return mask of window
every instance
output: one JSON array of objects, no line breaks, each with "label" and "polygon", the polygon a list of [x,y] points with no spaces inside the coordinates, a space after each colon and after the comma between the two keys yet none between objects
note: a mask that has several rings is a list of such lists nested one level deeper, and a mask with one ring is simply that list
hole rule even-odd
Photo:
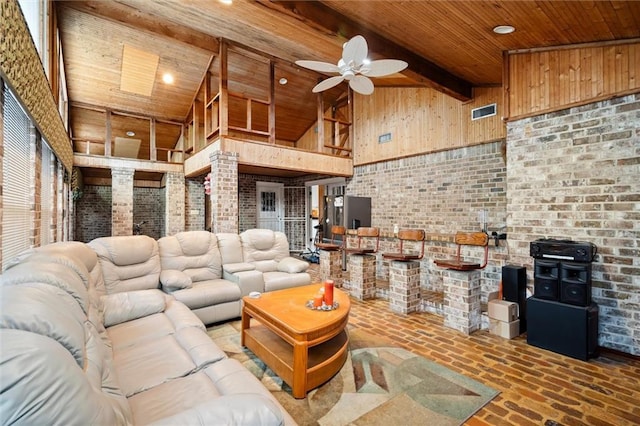
[{"label": "window", "polygon": [[30,246],[30,181],[29,177],[30,169],[30,138],[31,122],[6,85],[4,91],[3,131],[4,143],[3,172],[3,208],[2,227],[3,231],[2,248],[2,266],[3,270],[12,258]]}]

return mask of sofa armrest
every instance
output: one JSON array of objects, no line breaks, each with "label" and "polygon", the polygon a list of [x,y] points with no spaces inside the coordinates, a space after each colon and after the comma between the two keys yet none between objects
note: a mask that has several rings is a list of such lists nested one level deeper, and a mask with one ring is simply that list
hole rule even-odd
[{"label": "sofa armrest", "polygon": [[255,394],[237,394],[221,396],[209,401],[204,402],[182,412],[169,417],[164,418],[152,423],[153,426],[193,425],[204,426],[213,424],[236,425],[284,425],[284,417],[279,407],[272,401],[263,395]]},{"label": "sofa armrest", "polygon": [[245,271],[255,270],[256,269],[254,264],[245,262],[242,262],[238,263],[232,263],[223,265],[223,272],[229,273],[233,274],[234,273]]},{"label": "sofa armrest", "polygon": [[178,270],[169,269],[165,270],[162,270],[160,274],[160,282],[163,290],[167,292],[171,292],[177,290],[188,288],[191,288],[193,284],[191,277],[182,271]]},{"label": "sofa armrest", "polygon": [[293,273],[298,273],[305,272],[309,267],[309,263],[305,261],[291,257],[287,257],[283,259],[278,263],[278,271],[282,272]]},{"label": "sofa armrest", "polygon": [[104,323],[105,327],[111,326],[164,311],[166,306],[165,300],[165,296],[160,290],[138,290],[118,293],[102,296],[102,300],[104,308]]},{"label": "sofa armrest", "polygon": [[245,296],[252,292],[264,292],[265,289],[263,273],[256,270],[250,270],[248,271],[242,271],[234,273],[230,273],[224,272],[223,278],[236,284],[241,289],[241,296]]}]

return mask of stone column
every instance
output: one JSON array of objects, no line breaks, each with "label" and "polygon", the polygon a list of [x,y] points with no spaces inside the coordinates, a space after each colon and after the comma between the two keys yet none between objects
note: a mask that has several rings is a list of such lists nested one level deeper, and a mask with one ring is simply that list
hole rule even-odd
[{"label": "stone column", "polygon": [[238,190],[238,153],[217,151],[210,154],[211,168],[211,195],[212,232],[216,233],[221,232],[235,233],[239,232],[239,222],[238,215],[239,211]]},{"label": "stone column", "polygon": [[351,295],[359,299],[364,300],[374,298],[376,293],[376,255],[360,255],[350,254],[348,262],[348,268],[350,276],[349,289]]},{"label": "stone column", "polygon": [[343,286],[342,269],[342,252],[338,250],[320,250],[319,260],[320,280],[333,279],[335,287],[341,288]]},{"label": "stone column", "polygon": [[443,270],[444,298],[444,325],[457,330],[465,334],[469,334],[481,328],[481,305],[480,301],[481,287],[481,270],[467,271]]},{"label": "stone column", "polygon": [[401,261],[391,261],[389,269],[389,289],[390,309],[394,312],[402,314],[406,314],[417,311],[420,303],[420,262],[414,261],[407,262]]},{"label": "stone column", "polygon": [[112,236],[133,235],[133,198],[134,176],[134,169],[122,168],[114,168],[111,170],[112,180],[112,228],[111,232]]},{"label": "stone column", "polygon": [[165,223],[164,236],[169,236],[185,230],[185,182],[184,173],[180,172],[167,172],[165,176],[166,181],[165,184]]}]

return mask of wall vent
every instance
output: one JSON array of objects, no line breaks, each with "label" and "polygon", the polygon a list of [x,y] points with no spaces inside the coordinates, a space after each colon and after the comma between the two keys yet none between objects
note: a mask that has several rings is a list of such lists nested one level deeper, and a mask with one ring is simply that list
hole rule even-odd
[{"label": "wall vent", "polygon": [[475,120],[496,115],[497,111],[496,103],[477,108],[471,110],[471,120]]}]

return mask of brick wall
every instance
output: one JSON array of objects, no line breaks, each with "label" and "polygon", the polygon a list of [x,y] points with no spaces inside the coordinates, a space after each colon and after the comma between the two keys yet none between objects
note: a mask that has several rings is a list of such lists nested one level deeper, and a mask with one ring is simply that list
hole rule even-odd
[{"label": "brick wall", "polygon": [[[165,222],[164,215],[162,191],[160,188],[134,187],[133,190],[133,223],[140,223],[145,222],[141,227],[141,234],[147,235],[155,239],[161,238]],[[132,234],[132,229],[129,234]]]},{"label": "brick wall", "polygon": [[101,186],[85,185],[82,197],[76,201],[75,230],[75,238],[77,241],[88,242],[99,237],[111,236],[111,217],[112,191],[110,186]]},{"label": "brick wall", "polygon": [[542,237],[549,237],[593,242],[598,246],[599,255],[593,265],[592,284],[592,295],[600,310],[599,345],[640,356],[640,95],[636,94],[508,123],[507,161],[509,245],[512,263],[526,266],[531,286],[533,262],[529,255],[529,242]]},{"label": "brick wall", "polygon": [[261,175],[239,174],[238,178],[239,196],[239,232],[249,229],[257,228],[257,194],[256,189],[258,181],[263,182],[269,182],[282,183],[284,186],[284,201],[285,217],[289,219],[284,223],[284,232],[287,237],[289,242],[290,250],[295,251],[302,251],[305,247],[305,228],[306,224],[305,219],[305,198],[306,194],[304,182],[295,179],[281,178]]},{"label": "brick wall", "polygon": [[[478,220],[478,210],[487,211],[489,231],[506,225],[506,168],[501,148],[502,142],[487,144],[371,164],[354,168],[354,177],[348,183],[346,193],[350,195],[372,197],[372,226],[377,226],[384,232],[392,233],[394,224],[398,224],[400,228],[423,228],[429,233],[440,233],[452,235],[457,231],[481,231],[482,225]],[[455,245],[443,242],[427,241],[425,256],[421,263],[421,287],[435,291],[443,291],[441,271],[433,264],[434,256],[453,255]],[[491,243],[489,265],[483,272],[483,294],[485,301],[487,292],[497,289],[501,273],[501,267],[505,262],[507,251],[503,240],[498,248]],[[383,262],[379,255],[377,274],[382,279],[388,279],[388,262]],[[392,239],[382,239],[379,252],[392,251],[396,242]],[[476,250],[468,255],[480,256],[481,250]]]}]

